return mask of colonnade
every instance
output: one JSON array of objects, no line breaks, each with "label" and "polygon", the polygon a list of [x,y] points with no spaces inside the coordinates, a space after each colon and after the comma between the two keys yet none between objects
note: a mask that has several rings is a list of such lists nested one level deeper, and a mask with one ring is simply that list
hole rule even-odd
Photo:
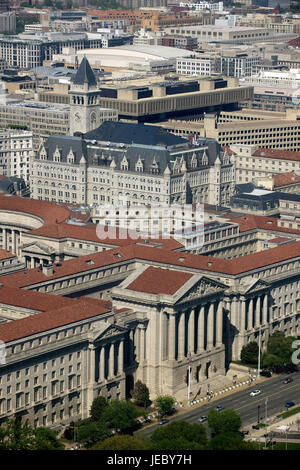
[{"label": "colonnade", "polygon": [[199,354],[207,350],[209,350],[222,344],[223,330],[223,301],[220,300],[201,305],[181,312],[170,313],[167,326],[168,330],[168,351],[167,355],[169,360],[179,360],[188,357],[189,353],[194,354]]}]

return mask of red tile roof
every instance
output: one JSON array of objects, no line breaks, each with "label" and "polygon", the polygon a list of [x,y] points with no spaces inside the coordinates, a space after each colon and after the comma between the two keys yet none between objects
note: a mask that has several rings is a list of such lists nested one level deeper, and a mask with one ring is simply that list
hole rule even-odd
[{"label": "red tile roof", "polygon": [[282,243],[289,242],[293,239],[285,237],[284,237],[276,237],[267,241],[269,242],[267,243]]},{"label": "red tile roof", "polygon": [[285,173],[273,175],[273,178],[274,188],[288,185],[295,184],[300,182],[300,176],[298,176],[293,172],[287,172]]},{"label": "red tile roof", "polygon": [[126,287],[131,290],[145,292],[153,294],[167,294],[171,295],[177,292],[177,290],[185,284],[193,275],[193,274],[180,271],[174,271],[174,270],[151,267],[149,267],[136,279],[129,285]]},{"label": "red tile roof", "polygon": [[0,211],[12,211],[24,213],[34,215],[42,219],[46,223],[51,223],[62,222],[69,218],[70,212],[68,209],[59,206],[55,204],[50,202],[37,200],[15,196],[5,195],[0,194]]},{"label": "red tile roof", "polygon": [[280,159],[289,160],[300,161],[300,152],[294,151],[283,150],[267,148],[261,148],[257,150],[251,155],[254,156],[268,158]]},{"label": "red tile roof", "polygon": [[10,286],[11,285],[18,287],[27,287],[53,279],[63,278],[73,274],[86,272],[102,266],[109,266],[121,262],[119,261],[128,260],[134,258],[134,253],[131,246],[128,246],[115,249],[71,259],[58,263],[53,263],[53,275],[46,276],[39,267],[34,269],[26,270],[1,276],[0,280],[2,284]]},{"label": "red tile roof", "polygon": [[3,249],[0,249],[0,260],[3,260],[11,258],[15,258],[16,256],[8,251]]},{"label": "red tile roof", "polygon": [[66,297],[58,296],[14,287],[1,285],[0,290],[0,304],[12,305],[15,306],[42,312],[52,309],[57,308],[57,309],[65,306],[74,304],[74,299]]},{"label": "red tile roof", "polygon": [[100,300],[88,298],[73,299],[73,305],[67,305],[58,309],[51,310],[44,313],[35,314],[25,318],[9,322],[4,324],[0,324],[0,340],[7,342],[26,337],[70,324],[102,314],[110,312],[111,308],[108,302]]},{"label": "red tile roof", "polygon": [[242,216],[242,217],[234,219],[234,222],[239,224],[239,231],[242,232],[258,229],[265,230],[269,230],[283,233],[287,233],[291,234],[300,235],[300,230],[283,227],[278,225],[280,219],[265,216],[247,215]]},{"label": "red tile roof", "polygon": [[[141,237],[137,239],[135,236],[131,237],[131,232],[134,236],[135,233],[116,227],[114,234],[115,234],[115,238],[111,238],[107,236],[101,236],[108,230],[97,230],[97,224],[90,223],[80,224],[62,223],[60,224],[48,224],[34,230],[30,230],[30,235],[55,239],[75,239],[94,242],[103,245],[107,245],[107,247],[124,246],[131,245],[129,244],[143,243],[144,239]],[[149,244],[154,243],[161,243],[164,248],[172,250],[178,249],[182,247],[182,244],[172,238],[168,239],[161,239],[163,238],[153,239],[149,238],[148,241]]]}]

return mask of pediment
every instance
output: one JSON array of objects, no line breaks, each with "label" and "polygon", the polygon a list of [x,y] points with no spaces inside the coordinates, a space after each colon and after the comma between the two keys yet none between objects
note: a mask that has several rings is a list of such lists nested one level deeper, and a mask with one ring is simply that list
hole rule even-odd
[{"label": "pediment", "polygon": [[253,283],[246,285],[248,286],[241,286],[244,294],[248,294],[256,292],[267,289],[270,287],[270,284],[260,279],[257,279],[252,282]]},{"label": "pediment", "polygon": [[127,331],[126,329],[115,324],[110,324],[104,323],[99,325],[95,331],[95,336],[93,337],[94,343],[95,341],[97,342],[115,337],[120,335]]},{"label": "pediment", "polygon": [[218,282],[210,278],[202,276],[199,280],[196,281],[194,285],[181,295],[179,299],[177,299],[176,303],[181,303],[193,300],[199,298],[214,294],[217,294],[225,291],[229,287],[224,284]]},{"label": "pediment", "polygon": [[24,246],[22,248],[22,252],[29,252],[34,254],[43,255],[50,255],[53,253],[55,253],[55,250],[51,247],[39,242],[35,242]]}]

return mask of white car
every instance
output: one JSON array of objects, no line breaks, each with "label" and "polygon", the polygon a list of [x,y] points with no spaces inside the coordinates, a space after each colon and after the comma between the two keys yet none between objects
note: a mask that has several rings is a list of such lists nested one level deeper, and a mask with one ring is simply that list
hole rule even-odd
[{"label": "white car", "polygon": [[251,396],[255,396],[260,394],[261,392],[261,390],[255,390],[251,392],[250,395]]}]

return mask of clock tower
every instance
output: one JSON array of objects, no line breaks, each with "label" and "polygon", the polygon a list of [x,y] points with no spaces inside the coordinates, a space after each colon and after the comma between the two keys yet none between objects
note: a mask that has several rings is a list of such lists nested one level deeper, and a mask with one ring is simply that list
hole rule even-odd
[{"label": "clock tower", "polygon": [[69,92],[70,98],[70,118],[69,122],[70,130],[70,135],[73,136],[75,132],[79,132],[86,133],[100,126],[100,106],[98,103],[98,97],[100,94],[95,76],[86,57],[83,57],[82,61],[74,78],[73,78]]}]

